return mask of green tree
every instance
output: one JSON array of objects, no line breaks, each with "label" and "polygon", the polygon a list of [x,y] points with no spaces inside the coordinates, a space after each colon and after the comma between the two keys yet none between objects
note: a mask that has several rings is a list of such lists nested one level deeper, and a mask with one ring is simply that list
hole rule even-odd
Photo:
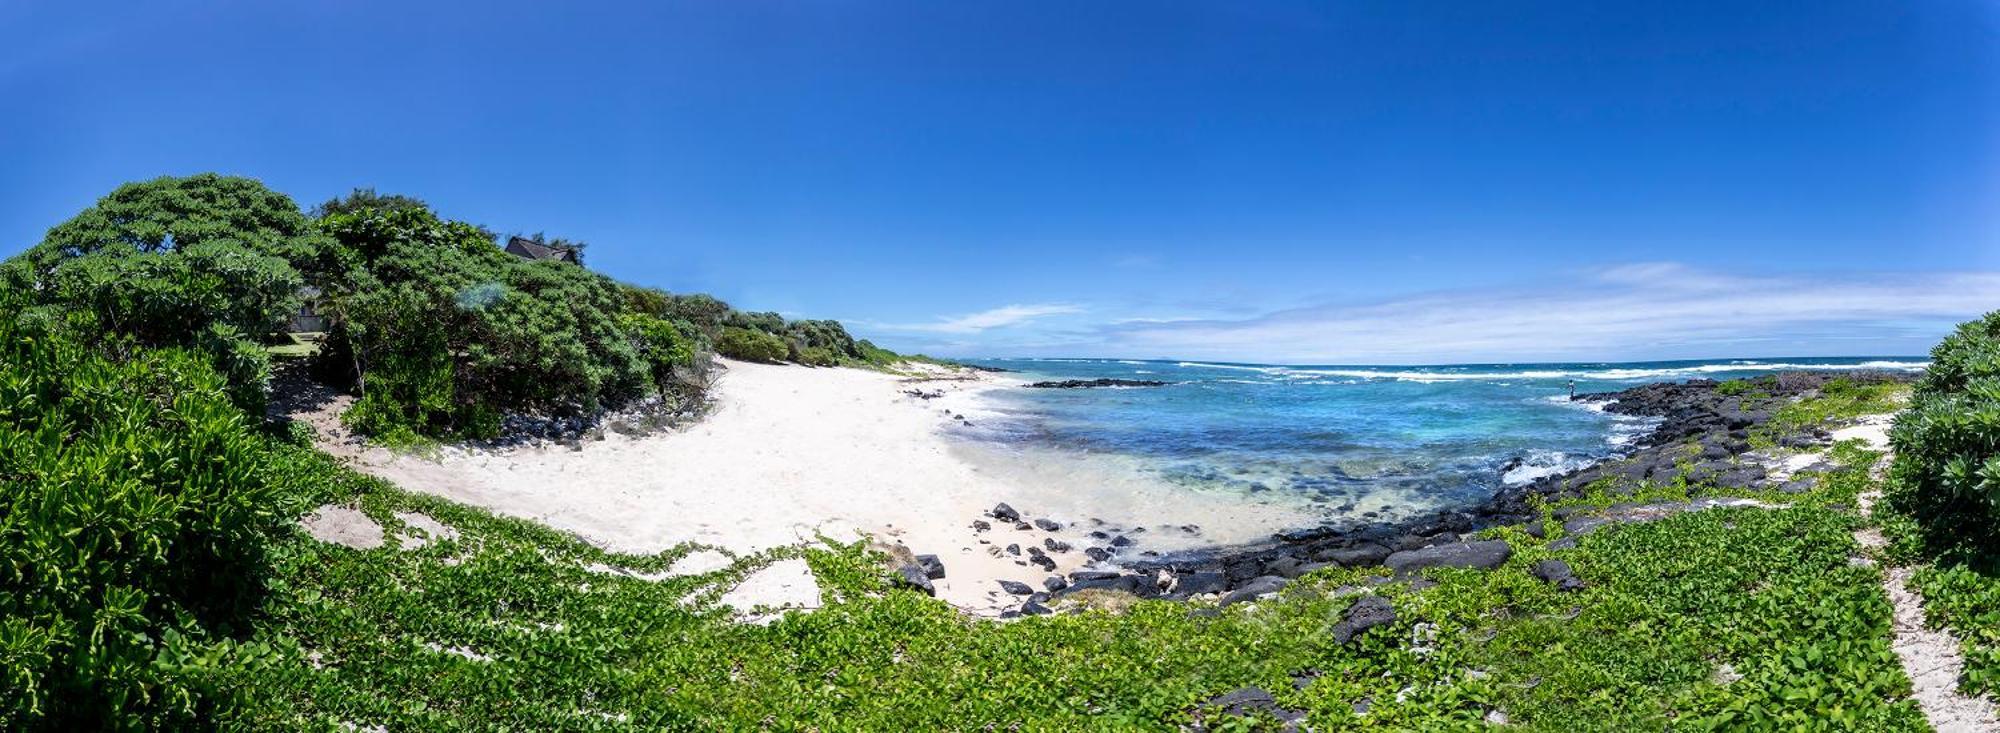
[{"label": "green tree", "polygon": [[655,383],[644,339],[635,340],[620,319],[626,308],[627,292],[609,278],[562,263],[525,261],[505,254],[475,225],[441,219],[424,208],[331,213],[319,223],[335,240],[343,268],[331,291],[335,345],[322,356],[350,372],[362,395],[346,418],[357,430],[378,436],[455,438],[494,436],[504,413],[588,414],[639,396]]},{"label": "green tree", "polygon": [[51,229],[39,245],[0,265],[0,282],[28,295],[34,305],[81,309],[96,314],[107,336],[127,337],[139,346],[195,348],[210,355],[235,385],[238,403],[257,410],[262,398],[267,367],[242,347],[279,328],[299,304],[298,292],[304,281],[292,262],[319,259],[327,243],[289,198],[247,178],[203,174],[181,178],[168,177],[124,185],[73,218]]},{"label": "green tree", "polygon": [[317,206],[309,214],[310,218],[318,219],[334,214],[354,213],[367,210],[386,210],[429,209],[423,200],[399,194],[380,194],[372,187],[357,187],[345,196],[331,198]]}]

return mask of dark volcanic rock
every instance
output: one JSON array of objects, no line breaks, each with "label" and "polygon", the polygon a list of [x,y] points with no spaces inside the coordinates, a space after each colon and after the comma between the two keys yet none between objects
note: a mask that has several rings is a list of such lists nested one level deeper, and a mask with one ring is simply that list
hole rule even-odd
[{"label": "dark volcanic rock", "polygon": [[1252,580],[1231,591],[1220,599],[1219,604],[1225,606],[1246,601],[1254,600],[1262,596],[1278,592],[1291,582],[1284,578],[1273,576],[1263,576]]},{"label": "dark volcanic rock", "polygon": [[1197,572],[1178,577],[1172,589],[1176,595],[1187,596],[1225,592],[1228,588],[1228,581],[1223,574],[1215,572]]},{"label": "dark volcanic rock", "polygon": [[1057,531],[1063,528],[1061,524],[1045,518],[1037,518],[1032,521],[1034,526],[1044,531]]},{"label": "dark volcanic rock", "polygon": [[1379,565],[1392,553],[1387,546],[1372,542],[1363,542],[1348,548],[1323,550],[1315,553],[1314,557],[1322,561],[1335,562],[1345,567],[1363,567]]},{"label": "dark volcanic rock", "polygon": [[1045,555],[1038,554],[1029,559],[1029,563],[1042,568],[1046,571],[1055,572],[1057,565],[1054,560]]},{"label": "dark volcanic rock", "polygon": [[1060,576],[1050,576],[1043,581],[1043,585],[1046,590],[1053,593],[1062,590],[1068,586],[1069,582]]},{"label": "dark volcanic rock", "polygon": [[1031,587],[1021,582],[1009,580],[999,580],[998,583],[1005,592],[1014,595],[1026,596],[1035,592]]},{"label": "dark volcanic rock", "polygon": [[1083,552],[1092,560],[1101,562],[1109,559],[1111,553],[1105,549],[1100,547],[1088,547]]},{"label": "dark volcanic rock", "polygon": [[915,556],[916,563],[923,571],[928,579],[942,579],[946,577],[946,573],[943,563],[937,555],[931,554],[925,554]]},{"label": "dark volcanic rock", "polygon": [[1341,621],[1335,625],[1331,633],[1336,644],[1346,644],[1361,633],[1376,627],[1394,623],[1397,617],[1392,605],[1386,598],[1370,595],[1357,600],[1345,613]]},{"label": "dark volcanic rock", "polygon": [[1546,559],[1536,563],[1530,572],[1538,578],[1555,585],[1561,591],[1576,591],[1584,587],[1584,583],[1574,575],[1573,571],[1566,562],[1556,559]]},{"label": "dark volcanic rock", "polygon": [[1076,579],[1060,594],[1067,595],[1082,591],[1095,589],[1117,591],[1142,595],[1158,595],[1157,587],[1140,576],[1132,575],[1118,575],[1108,578]]},{"label": "dark volcanic rock", "polygon": [[1069,380],[1036,382],[1026,386],[1032,388],[1055,388],[1059,389],[1113,387],[1152,387],[1165,386],[1170,383],[1164,381],[1102,378],[1090,380]]},{"label": "dark volcanic rock", "polygon": [[1081,582],[1116,579],[1120,577],[1121,573],[1110,571],[1089,571],[1077,571],[1070,573],[1070,579],[1075,582]]},{"label": "dark volcanic rock", "polygon": [[1384,561],[1385,565],[1399,574],[1406,574],[1434,567],[1456,567],[1490,569],[1502,564],[1512,555],[1512,548],[1502,539],[1438,545],[1421,549],[1394,553]]},{"label": "dark volcanic rock", "polygon": [[1275,718],[1288,730],[1296,730],[1297,723],[1305,718],[1306,712],[1280,707],[1269,692],[1257,687],[1244,687],[1205,701],[1204,706],[1219,707],[1225,715],[1240,717],[1252,717],[1266,715]]},{"label": "dark volcanic rock", "polygon": [[924,569],[916,564],[906,564],[896,570],[896,583],[921,591],[927,596],[935,596],[935,589]]},{"label": "dark volcanic rock", "polygon": [[1049,552],[1064,553],[1071,551],[1072,547],[1069,543],[1051,538],[1045,538],[1043,544]]},{"label": "dark volcanic rock", "polygon": [[988,513],[996,519],[1008,522],[1018,522],[1020,519],[1020,513],[1006,503],[999,503]]},{"label": "dark volcanic rock", "polygon": [[1779,491],[1792,494],[1800,494],[1809,492],[1817,486],[1818,480],[1813,477],[1800,477],[1792,479],[1777,487]]}]

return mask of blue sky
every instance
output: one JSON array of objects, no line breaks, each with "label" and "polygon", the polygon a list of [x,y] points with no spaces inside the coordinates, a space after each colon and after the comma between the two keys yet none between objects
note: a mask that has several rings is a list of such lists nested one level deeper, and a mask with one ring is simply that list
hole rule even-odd
[{"label": "blue sky", "polygon": [[742,307],[841,320],[888,347],[956,355],[1161,357],[1331,363],[1386,363],[1921,353],[1955,322],[2000,305],[2000,9],[1990,2],[1638,3],[1433,2],[1179,3],[700,2],[696,3],[0,3],[0,255],[15,252],[122,181],[210,170],[254,176],[308,205],[358,185],[421,196],[445,214],[505,231],[541,231],[592,242],[591,266],[626,281],[716,294]]}]

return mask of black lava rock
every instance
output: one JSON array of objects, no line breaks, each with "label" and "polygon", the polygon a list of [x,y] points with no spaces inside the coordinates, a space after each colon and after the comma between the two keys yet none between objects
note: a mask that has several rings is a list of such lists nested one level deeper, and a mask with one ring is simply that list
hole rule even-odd
[{"label": "black lava rock", "polygon": [[935,589],[923,568],[914,564],[906,564],[897,569],[895,580],[898,584],[918,590],[928,596],[935,596]]},{"label": "black lava rock", "polygon": [[1331,632],[1333,638],[1337,644],[1346,644],[1354,638],[1369,629],[1394,623],[1398,617],[1392,605],[1386,598],[1370,595],[1357,600],[1344,614],[1342,620],[1335,625]]},{"label": "black lava rock", "polygon": [[1256,599],[1262,596],[1278,592],[1291,582],[1286,579],[1274,576],[1263,576],[1252,580],[1231,591],[1220,599],[1219,604],[1225,606]]},{"label": "black lava rock", "polygon": [[1228,588],[1226,576],[1218,572],[1197,572],[1178,577],[1172,589],[1176,595],[1186,596],[1225,592]]},{"label": "black lava rock", "polygon": [[1535,577],[1555,585],[1558,589],[1566,592],[1579,590],[1584,587],[1584,583],[1574,575],[1573,571],[1567,563],[1558,559],[1546,559],[1536,563],[1531,571]]},{"label": "black lava rock", "polygon": [[1512,554],[1512,547],[1502,540],[1490,540],[1438,545],[1421,549],[1394,553],[1384,560],[1384,564],[1401,575],[1409,574],[1423,569],[1435,567],[1456,567],[1490,569],[1503,564]]},{"label": "black lava rock", "polygon": [[927,578],[933,580],[946,578],[946,572],[943,564],[938,556],[933,554],[925,554],[915,556],[918,565],[924,572]]},{"label": "black lava rock", "polygon": [[1280,707],[1269,692],[1257,687],[1244,687],[1207,700],[1203,705],[1220,708],[1222,713],[1229,716],[1244,717],[1269,716],[1278,720],[1286,730],[1296,729],[1297,723],[1307,715],[1302,711]]}]

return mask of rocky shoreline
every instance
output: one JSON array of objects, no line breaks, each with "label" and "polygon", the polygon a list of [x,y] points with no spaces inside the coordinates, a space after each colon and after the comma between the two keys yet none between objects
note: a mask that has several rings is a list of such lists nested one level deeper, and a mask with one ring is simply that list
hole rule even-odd
[{"label": "rocky shoreline", "polygon": [[[1504,540],[1477,540],[1470,535],[1490,527],[1527,523],[1540,515],[1532,507],[1583,495],[1594,485],[1629,496],[1644,480],[1660,484],[1683,476],[1691,486],[1801,491],[1798,481],[1772,475],[1753,454],[1751,435],[1761,432],[1783,448],[1825,446],[1831,437],[1821,428],[1771,435],[1773,414],[1785,403],[1816,394],[1835,378],[1864,383],[1913,381],[1914,374],[1876,371],[1786,372],[1763,378],[1746,389],[1711,380],[1648,384],[1616,392],[1575,395],[1574,401],[1597,404],[1610,413],[1658,419],[1658,424],[1623,453],[1582,469],[1500,489],[1491,500],[1474,507],[1441,511],[1391,524],[1343,523],[1283,533],[1257,545],[1121,558],[1123,536],[1097,531],[1108,540],[1103,546],[1084,547],[1093,567],[1047,578],[1039,589],[1018,582],[1002,583],[1004,591],[1021,598],[1021,606],[1002,617],[1050,613],[1050,604],[1085,591],[1105,591],[1147,598],[1218,597],[1223,605],[1273,594],[1300,575],[1326,567],[1389,567],[1400,579],[1431,567],[1498,567],[1513,551]],[[1568,534],[1576,536],[1616,522],[1652,520],[1682,511],[1751,503],[1743,499],[1696,498],[1688,502],[1618,505],[1605,510],[1557,512]],[[1581,584],[1558,560],[1536,567],[1537,576],[1568,590]],[[1026,524],[1017,510],[1002,504],[974,526],[991,521]]]}]

